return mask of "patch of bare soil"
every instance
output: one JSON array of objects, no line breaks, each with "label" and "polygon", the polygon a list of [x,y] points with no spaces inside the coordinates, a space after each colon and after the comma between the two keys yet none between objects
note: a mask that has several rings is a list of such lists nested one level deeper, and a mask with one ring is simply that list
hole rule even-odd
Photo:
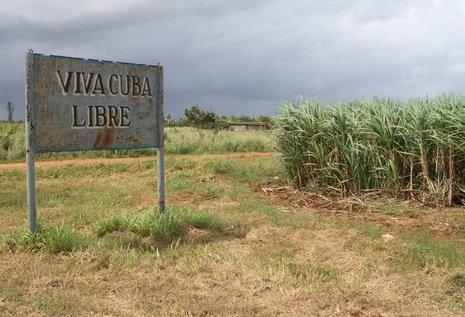
[{"label": "patch of bare soil", "polygon": [[[326,214],[338,214],[346,217],[364,222],[372,223],[402,231],[411,229],[424,230],[432,233],[436,236],[449,237],[455,236],[462,237],[465,235],[465,209],[460,207],[448,208],[432,208],[424,206],[415,201],[404,201],[390,200],[389,202],[377,201],[371,197],[366,197],[330,198],[318,193],[298,191],[284,181],[262,183],[256,190],[261,194],[263,198],[275,201],[281,205],[284,212],[295,212],[311,210]],[[403,211],[390,212],[392,206]]]},{"label": "patch of bare soil", "polygon": [[[70,165],[88,165],[104,163],[105,164],[129,164],[154,159],[154,157],[126,157],[122,158],[95,158],[73,159],[46,161],[35,161],[35,168],[41,168],[60,167]],[[275,153],[269,152],[249,152],[247,153],[237,153],[215,154],[185,154],[167,155],[166,158],[175,158],[180,159],[184,158],[189,159],[214,158],[238,158],[261,157],[268,157],[273,155]],[[26,170],[26,165],[25,161],[20,163],[0,163],[0,170],[5,169],[13,169]]]}]

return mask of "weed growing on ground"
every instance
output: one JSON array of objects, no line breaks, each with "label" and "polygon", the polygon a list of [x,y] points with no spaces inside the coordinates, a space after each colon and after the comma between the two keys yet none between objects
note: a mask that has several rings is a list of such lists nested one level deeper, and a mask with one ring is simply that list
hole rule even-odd
[{"label": "weed growing on ground", "polygon": [[303,281],[312,278],[319,279],[325,281],[335,280],[337,276],[336,272],[334,270],[327,267],[310,263],[300,263],[290,262],[286,265],[290,275],[295,278],[299,281]]},{"label": "weed growing on ground", "polygon": [[210,214],[195,211],[191,209],[173,206],[169,208],[163,215],[158,214],[156,209],[151,209],[142,213],[134,214],[129,214],[113,215],[98,222],[94,227],[97,236],[101,237],[109,233],[117,231],[125,232],[125,231],[134,233],[143,237],[151,236],[155,243],[167,244],[183,238],[190,228],[210,230],[222,233],[226,228],[231,227],[231,224],[225,222],[217,217]]},{"label": "weed growing on ground", "polygon": [[22,231],[6,237],[5,241],[10,250],[14,250],[18,247],[22,247],[29,251],[33,251],[43,249],[47,250],[53,253],[62,253],[60,252],[68,253],[85,248],[85,243],[82,237],[80,237],[72,226],[61,224],[62,225],[43,228],[39,228],[35,233],[28,230]]}]

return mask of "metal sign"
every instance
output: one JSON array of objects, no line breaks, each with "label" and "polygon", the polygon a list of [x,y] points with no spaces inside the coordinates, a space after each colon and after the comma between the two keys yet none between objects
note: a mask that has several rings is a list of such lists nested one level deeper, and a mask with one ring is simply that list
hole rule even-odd
[{"label": "metal sign", "polygon": [[31,51],[26,56],[26,156],[28,172],[27,181],[29,217],[29,230],[36,231],[34,152],[88,150],[144,148],[157,147],[159,207],[160,214],[164,212],[164,162],[163,129],[163,70],[161,66],[134,64],[35,54]]},{"label": "metal sign", "polygon": [[33,54],[33,77],[32,87],[36,101],[33,105],[33,114],[35,118],[35,152],[43,152],[104,149],[136,148],[159,147],[159,128],[161,101],[161,67],[157,66],[130,64],[81,59],[57,56],[48,56]]}]

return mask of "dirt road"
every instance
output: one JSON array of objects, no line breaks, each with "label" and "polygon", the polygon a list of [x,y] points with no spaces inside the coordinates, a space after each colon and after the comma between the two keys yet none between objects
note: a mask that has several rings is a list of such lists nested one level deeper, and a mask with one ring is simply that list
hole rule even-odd
[{"label": "dirt road", "polygon": [[[47,161],[36,161],[35,166],[37,168],[45,168],[72,165],[84,165],[104,163],[105,164],[126,164],[143,161],[154,159],[154,157],[138,157],[136,158],[128,157],[122,158],[99,158],[71,159]],[[268,157],[273,155],[275,153],[269,152],[251,152],[247,153],[238,153],[216,154],[206,154],[166,155],[164,159],[175,158],[186,158],[190,159],[213,158],[237,158],[260,157]],[[0,163],[0,170],[9,169],[13,169],[26,170],[26,165],[24,161],[20,163]]]}]

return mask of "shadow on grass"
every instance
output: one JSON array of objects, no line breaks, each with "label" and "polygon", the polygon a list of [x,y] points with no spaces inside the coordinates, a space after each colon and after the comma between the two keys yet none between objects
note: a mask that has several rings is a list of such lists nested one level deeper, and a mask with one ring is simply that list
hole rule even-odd
[{"label": "shadow on grass", "polygon": [[182,245],[202,245],[224,240],[245,238],[247,230],[239,227],[235,228],[230,228],[220,231],[198,229],[193,227],[187,229],[177,236],[174,236],[170,239],[155,239],[150,236],[144,236],[128,231],[115,231],[107,234],[100,238],[105,241],[105,244],[117,249],[130,249],[143,252],[159,252],[168,249],[172,250]]}]

